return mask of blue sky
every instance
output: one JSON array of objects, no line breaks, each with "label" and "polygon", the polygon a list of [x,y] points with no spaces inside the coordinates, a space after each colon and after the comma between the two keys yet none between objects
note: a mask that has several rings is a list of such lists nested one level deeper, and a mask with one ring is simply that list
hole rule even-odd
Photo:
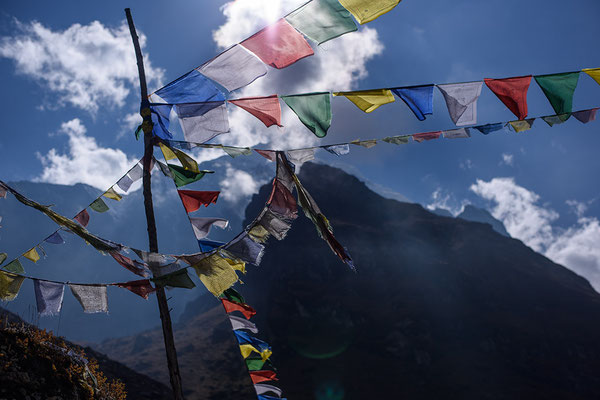
[{"label": "blue sky", "polygon": [[[140,157],[142,148],[132,135],[139,98],[134,66],[121,56],[131,50],[121,4],[90,2],[4,2],[0,15],[0,65],[4,94],[0,99],[4,119],[0,163],[2,180],[37,180],[69,184],[80,182],[109,186],[133,160]],[[321,46],[315,55],[279,72],[272,70],[241,93],[263,95],[338,89],[362,89],[436,83],[447,83],[569,71],[600,66],[600,54],[595,50],[600,30],[596,20],[600,7],[596,0],[581,0],[576,2],[497,0],[488,1],[404,0],[396,9],[352,33]],[[342,158],[319,153],[318,158],[341,166],[424,205],[445,207],[456,213],[466,202],[485,207],[505,222],[510,234],[600,284],[600,254],[595,244],[600,237],[600,187],[597,183],[600,121],[584,125],[573,119],[552,129],[539,119],[529,133],[500,132],[485,137],[474,131],[471,140],[440,140],[397,147],[382,142],[370,150],[354,147]],[[151,88],[169,82],[217,54],[221,46],[234,44],[303,1],[240,0],[223,9],[224,1],[129,2],[139,31],[146,36],[144,51],[150,63]],[[333,98],[333,126],[320,144],[453,128],[443,98],[436,88],[433,116],[420,123],[401,101],[385,106],[368,115],[361,112],[344,98]],[[262,127],[237,109],[232,115],[232,133],[216,140],[236,144],[290,147],[318,142],[284,109],[284,129]],[[515,118],[485,86],[479,101],[479,123],[507,121]],[[582,73],[574,99],[574,110],[600,106],[600,86]],[[528,94],[529,116],[553,115],[552,108],[534,81]],[[230,174],[232,187],[249,183],[247,179],[235,181],[235,174]],[[212,156],[196,154],[201,160]]]}]

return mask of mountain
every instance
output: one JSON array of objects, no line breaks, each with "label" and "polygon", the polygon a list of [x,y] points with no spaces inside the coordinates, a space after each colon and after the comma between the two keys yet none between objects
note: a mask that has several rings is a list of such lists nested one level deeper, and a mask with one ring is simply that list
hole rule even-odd
[{"label": "mountain", "polygon": [[[338,239],[350,251],[358,271],[353,273],[333,255],[306,217],[300,215],[285,240],[269,242],[260,267],[251,267],[238,289],[259,313],[252,319],[260,329],[259,338],[271,344],[280,386],[289,399],[334,399],[361,400],[369,398],[452,399],[592,399],[600,396],[600,343],[600,296],[585,279],[535,252],[518,240],[500,235],[488,224],[438,216],[417,205],[386,199],[368,189],[361,181],[336,168],[309,163],[304,165],[299,177],[330,221]],[[251,387],[229,325],[217,300],[204,294],[187,306],[175,330],[187,399],[252,398]],[[164,363],[159,360],[161,343],[159,330],[131,337],[104,341],[96,348],[165,383]],[[258,213],[271,189],[265,184],[246,209],[246,223]]]},{"label": "mountain", "polygon": [[469,221],[485,223],[491,225],[494,230],[503,236],[510,237],[510,235],[507,231],[503,223],[495,218],[486,210],[470,205],[466,205],[461,213],[456,217]]}]

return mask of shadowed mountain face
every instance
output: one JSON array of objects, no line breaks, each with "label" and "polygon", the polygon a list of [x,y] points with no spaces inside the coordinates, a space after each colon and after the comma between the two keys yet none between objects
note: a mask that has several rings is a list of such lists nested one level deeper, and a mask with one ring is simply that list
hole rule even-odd
[{"label": "shadowed mountain face", "polygon": [[[428,212],[420,206],[382,198],[352,176],[332,167],[309,163],[304,165],[299,177],[331,222],[337,238],[352,254],[358,273],[353,273],[334,256],[307,219],[301,214],[284,241],[270,241],[260,267],[250,267],[239,290],[259,313],[253,318],[260,330],[258,337],[273,345],[273,361],[286,396],[293,399],[344,399],[391,398],[508,399],[525,398],[588,399],[600,396],[600,344],[600,297],[585,279],[539,255],[519,241],[499,235],[490,225],[443,217]],[[176,334],[189,399],[201,399],[229,392],[228,398],[252,399],[245,388],[249,383],[227,321],[211,296],[203,296],[188,305]],[[140,337],[104,342],[99,349],[154,377],[165,374],[150,366],[134,365],[141,358],[153,351],[141,348],[129,357],[124,349]],[[246,209],[247,218],[256,216],[270,190],[267,184]],[[234,363],[228,373],[225,377],[225,363]],[[211,386],[193,380],[199,376]]]},{"label": "shadowed mountain face", "polygon": [[469,221],[486,223],[490,224],[495,231],[504,236],[510,237],[503,223],[495,218],[487,211],[483,209],[475,207],[471,205],[466,205],[462,213],[457,216],[457,218],[461,218]]}]

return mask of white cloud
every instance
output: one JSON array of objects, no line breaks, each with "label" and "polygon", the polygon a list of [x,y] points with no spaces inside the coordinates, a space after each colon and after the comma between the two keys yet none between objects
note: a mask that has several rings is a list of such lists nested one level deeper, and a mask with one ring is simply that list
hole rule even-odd
[{"label": "white cloud", "polygon": [[[75,24],[63,31],[54,31],[38,22],[22,23],[16,21],[18,34],[0,39],[0,56],[13,59],[16,65],[17,73],[33,78],[55,94],[51,105],[71,105],[93,113],[97,111],[100,105],[111,106],[122,106],[131,89],[139,87],[137,65],[128,27],[124,23],[116,28],[108,28],[96,20],[87,25]],[[144,62],[149,84],[154,85],[160,84],[164,73],[163,69],[153,67],[146,53]],[[146,38],[143,34],[139,34],[141,48],[145,46]]]},{"label": "white cloud", "polygon": [[86,127],[76,118],[62,124],[59,133],[67,135],[69,139],[68,143],[69,149],[67,154],[60,154],[54,147],[45,156],[38,155],[43,165],[43,172],[35,181],[69,185],[80,183],[84,183],[102,190],[106,190],[113,184],[128,170],[133,166],[136,160],[128,158],[126,154],[118,149],[104,148],[99,146],[94,138],[86,136]]},{"label": "white cloud", "polygon": [[495,203],[492,209],[493,216],[503,222],[511,236],[521,240],[530,247],[587,278],[596,289],[600,290],[600,231],[600,222],[595,218],[583,217],[587,207],[581,203],[570,199],[567,203],[573,207],[578,216],[578,222],[565,230],[552,225],[559,217],[559,213],[538,204],[540,197],[535,193],[516,184],[513,178],[495,178],[488,182],[478,180],[469,188],[476,194]]},{"label": "white cloud", "polygon": [[443,209],[448,211],[454,216],[459,215],[464,209],[465,205],[467,205],[469,201],[463,200],[460,204],[449,194],[444,192],[439,186],[431,195],[432,201],[431,203],[426,205],[427,209],[432,211],[436,209]]},{"label": "white cloud", "polygon": [[511,154],[507,153],[503,153],[502,155],[502,159],[500,163],[500,165],[504,164],[509,166],[513,166],[514,164],[514,156]]},{"label": "white cloud", "polygon": [[469,159],[464,160],[466,161],[462,161],[459,163],[459,167],[464,170],[469,170],[473,168],[474,167],[473,162]]},{"label": "white cloud", "polygon": [[255,180],[253,176],[247,172],[233,168],[229,165],[227,165],[225,179],[220,182],[221,188],[221,192],[220,197],[229,202],[236,203],[258,192],[259,188],[266,182]]}]

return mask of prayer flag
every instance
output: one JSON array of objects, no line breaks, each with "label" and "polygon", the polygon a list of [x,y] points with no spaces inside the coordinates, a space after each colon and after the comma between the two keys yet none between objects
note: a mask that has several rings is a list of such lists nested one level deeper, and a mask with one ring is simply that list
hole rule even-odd
[{"label": "prayer flag", "polygon": [[299,166],[306,162],[313,160],[315,157],[315,148],[311,148],[307,149],[291,150],[286,152],[288,160],[297,166]]},{"label": "prayer flag", "polygon": [[482,134],[487,135],[490,133],[500,130],[504,129],[504,124],[500,123],[491,123],[493,124],[488,124],[479,126],[475,126],[474,128],[480,131]]},{"label": "prayer flag", "polygon": [[572,109],[573,95],[578,83],[579,76],[579,72],[573,72],[569,73],[564,73],[534,76],[536,81],[548,99],[556,113],[557,114],[571,113]]},{"label": "prayer flag", "polygon": [[198,69],[202,74],[218,83],[230,92],[240,88],[246,86],[267,73],[267,69],[263,63],[254,55],[241,46],[236,44],[206,63]]},{"label": "prayer flag", "polygon": [[446,102],[451,119],[458,126],[470,125],[477,123],[477,101],[481,93],[483,82],[470,82],[466,83],[437,85],[443,95]]},{"label": "prayer flag", "polygon": [[400,144],[407,144],[409,140],[411,135],[398,135],[400,136],[395,136],[383,138],[382,140],[387,143],[399,145]]},{"label": "prayer flag", "polygon": [[245,344],[249,344],[255,347],[261,353],[266,350],[271,350],[271,346],[267,343],[257,338],[242,330],[234,330],[234,333],[240,345]]},{"label": "prayer flag", "polygon": [[249,371],[253,371],[262,370],[266,361],[263,361],[262,358],[246,358],[245,360],[247,368]]},{"label": "prayer flag", "polygon": [[91,203],[89,207],[93,210],[97,212],[102,213],[108,211],[109,209],[105,202],[100,198],[98,198]]},{"label": "prayer flag", "polygon": [[583,69],[582,71],[584,72],[592,78],[599,84],[600,84],[600,68],[593,68],[589,69]]},{"label": "prayer flag", "polygon": [[190,289],[194,288],[196,286],[189,276],[185,267],[174,272],[157,277],[151,279],[157,287],[161,286],[162,287],[166,286],[183,288]]},{"label": "prayer flag", "polygon": [[198,240],[199,247],[202,252],[209,252],[224,245],[226,243],[222,242],[214,241],[206,239],[202,239],[204,240]]},{"label": "prayer flag", "polygon": [[299,33],[287,22],[283,19],[280,20],[256,33],[254,35],[240,43],[244,47],[252,52],[262,60],[266,64],[278,69],[284,68],[292,64],[301,59],[314,54],[313,50],[303,36]]},{"label": "prayer flag", "polygon": [[6,198],[7,194],[7,189],[1,185],[0,186],[0,198]]},{"label": "prayer flag", "polygon": [[276,153],[275,151],[267,150],[263,150],[255,149],[255,153],[256,152],[265,158],[270,161],[275,161]]},{"label": "prayer flag", "polygon": [[467,138],[471,137],[470,133],[469,128],[458,128],[460,129],[456,129],[447,131],[443,131],[443,134],[444,138],[450,139],[461,138]]},{"label": "prayer flag", "polygon": [[125,175],[117,182],[117,186],[125,192],[127,192],[133,183],[133,182],[129,176]]},{"label": "prayer flag", "polygon": [[103,195],[103,196],[113,200],[120,201],[122,198],[122,196],[117,193],[113,187],[110,187]]},{"label": "prayer flag", "polygon": [[150,282],[147,278],[143,280],[139,280],[120,283],[117,283],[116,286],[127,289],[133,293],[140,296],[145,299],[148,299],[148,295],[156,291],[156,288],[152,287]]},{"label": "prayer flag", "polygon": [[237,330],[244,329],[248,330],[254,333],[258,333],[258,329],[254,323],[248,320],[232,315],[228,315],[230,321],[232,325],[233,330]]},{"label": "prayer flag", "polygon": [[304,125],[319,138],[325,137],[331,124],[332,117],[330,99],[330,93],[313,93],[309,94],[286,96],[280,97],[293,111]]},{"label": "prayer flag", "polygon": [[527,94],[531,81],[532,75],[527,76],[501,79],[483,79],[488,87],[509,109],[518,119],[522,120],[527,117],[528,112],[527,108]]},{"label": "prayer flag", "polygon": [[155,93],[167,102],[171,104],[190,103],[198,103],[216,101],[224,101],[225,98],[223,94],[212,81],[194,69],[181,77],[163,87],[155,92]]},{"label": "prayer flag", "polygon": [[442,133],[441,131],[436,131],[438,132],[430,132],[413,134],[412,136],[414,141],[421,143],[421,142],[431,140],[438,139]]},{"label": "prayer flag", "polygon": [[297,218],[297,203],[291,192],[279,180],[275,179],[273,183],[273,188],[268,202],[269,209],[277,214],[289,219],[293,219]]},{"label": "prayer flag", "polygon": [[336,145],[326,146],[322,148],[332,154],[339,156],[349,154],[350,150],[349,145],[347,144],[344,144],[340,145]]},{"label": "prayer flag", "polygon": [[336,0],[313,0],[284,18],[295,28],[309,38],[320,44],[349,32],[356,31],[357,27],[349,12]]},{"label": "prayer flag", "polygon": [[254,265],[259,265],[263,255],[265,246],[259,243],[254,242],[245,231],[224,247],[224,250],[232,255],[232,258],[238,259]]},{"label": "prayer flag", "polygon": [[162,143],[159,143],[159,147],[161,150],[166,161],[177,159],[177,156],[171,148]]},{"label": "prayer flag", "polygon": [[254,384],[260,383],[265,381],[278,380],[276,377],[276,373],[273,371],[265,370],[261,370],[263,371],[250,371],[249,373],[252,380]]},{"label": "prayer flag", "polygon": [[269,127],[273,125],[282,126],[281,121],[281,110],[279,100],[276,94],[271,96],[261,97],[254,97],[231,100],[229,102],[245,110],[260,120],[265,126]]},{"label": "prayer flag", "polygon": [[585,124],[596,119],[596,115],[598,110],[598,108],[592,108],[594,109],[584,110],[580,111],[572,113],[572,114],[576,119]]},{"label": "prayer flag", "polygon": [[204,170],[195,172],[173,164],[167,164],[171,172],[174,181],[177,187],[181,187],[197,181],[203,178],[206,173],[214,173],[214,171]]},{"label": "prayer flag", "polygon": [[172,109],[172,105],[160,105],[156,106],[150,106],[151,118],[152,124],[152,131],[153,135],[166,140],[171,139],[172,135],[169,130],[170,124],[170,114]]},{"label": "prayer flag", "polygon": [[564,123],[567,119],[568,120],[571,115],[572,114],[568,113],[566,114],[554,115],[542,117],[543,120],[551,127],[555,125]]},{"label": "prayer flag", "polygon": [[135,182],[143,178],[143,169],[140,165],[138,162],[127,174],[132,181]]},{"label": "prayer flag", "polygon": [[64,284],[60,283],[51,282],[34,279],[33,281],[37,307],[37,311],[41,316],[54,315],[58,314],[60,312],[62,305],[64,293]]},{"label": "prayer flag", "polygon": [[84,227],[85,227],[88,225],[90,217],[86,209],[84,209],[74,217],[75,220]]},{"label": "prayer flag", "polygon": [[24,281],[25,277],[17,275],[3,271],[0,271],[0,299],[6,301],[10,301],[14,300],[17,296],[23,281]]},{"label": "prayer flag", "polygon": [[216,226],[222,229],[226,229],[228,227],[229,221],[225,219],[219,218],[210,218],[203,217],[199,218],[189,218],[194,231],[195,235],[198,240],[207,237],[209,233],[212,226]]},{"label": "prayer flag", "polygon": [[357,19],[360,24],[364,24],[372,21],[391,10],[398,5],[401,0],[339,0],[342,5]]},{"label": "prayer flag", "polygon": [[[240,344],[240,351],[242,355],[245,359],[249,357],[253,352],[260,354],[262,362],[266,362],[272,354],[272,350],[270,348],[264,349],[259,349],[252,344],[247,343],[243,344]],[[242,331],[234,331],[235,334]]]},{"label": "prayer flag", "polygon": [[530,118],[530,119],[514,121],[510,121],[509,123],[515,132],[523,132],[529,130],[532,126],[535,120],[535,118]]},{"label": "prayer flag", "polygon": [[433,91],[434,85],[427,85],[423,86],[417,86],[398,88],[391,89],[396,95],[402,99],[420,121],[422,121],[426,119],[425,115],[429,115],[433,113]]},{"label": "prayer flag", "polygon": [[223,298],[221,298],[222,303],[227,313],[230,313],[234,311],[240,311],[248,320],[257,313],[253,308],[246,304],[234,302]]},{"label": "prayer flag", "polygon": [[174,179],[173,173],[171,171],[168,167],[168,166],[161,162],[157,160],[159,167],[164,176]]},{"label": "prayer flag", "polygon": [[243,296],[233,288],[228,288],[219,297],[224,298],[232,302],[243,304],[245,303],[245,300]]},{"label": "prayer flag", "polygon": [[377,144],[377,140],[376,139],[373,139],[369,140],[362,140],[364,141],[358,140],[354,140],[350,142],[351,144],[358,145],[364,147],[368,149],[373,147]]},{"label": "prayer flag", "polygon": [[101,312],[108,313],[108,306],[107,287],[104,285],[83,285],[69,284],[72,293],[81,305],[85,313],[97,313]]},{"label": "prayer flag", "polygon": [[183,168],[189,171],[196,172],[194,173],[198,173],[200,172],[196,161],[185,153],[179,150],[175,149],[173,151],[177,158],[180,162],[181,163]]},{"label": "prayer flag", "polygon": [[238,277],[230,263],[218,254],[216,253],[201,260],[192,266],[195,270],[199,278],[208,290],[214,295],[218,297],[220,295],[238,281]]},{"label": "prayer flag", "polygon": [[178,193],[186,210],[186,212],[190,213],[199,209],[203,204],[206,208],[212,203],[216,204],[220,191],[200,191],[182,190],[178,190]]},{"label": "prayer flag", "polygon": [[40,259],[40,257],[35,247],[22,254],[22,256],[26,258],[35,263]]},{"label": "prayer flag", "polygon": [[247,147],[241,148],[242,147],[222,146],[223,151],[233,158],[243,155],[247,156],[252,154],[252,149]]},{"label": "prayer flag", "polygon": [[142,277],[148,277],[149,275],[147,270],[144,264],[140,263],[129,258],[115,251],[110,251],[109,254],[114,258],[116,262],[133,273]]},{"label": "prayer flag", "polygon": [[25,273],[25,271],[19,259],[15,259],[3,267],[4,271],[11,272],[17,274],[21,274]]},{"label": "prayer flag", "polygon": [[186,142],[204,143],[221,134],[229,132],[230,129],[227,108],[224,102],[204,102],[206,103],[179,104],[175,107]]},{"label": "prayer flag", "polygon": [[376,90],[367,90],[343,92],[334,92],[332,96],[344,96],[364,112],[369,113],[375,110],[382,105],[395,102],[395,98],[389,89],[378,89]]},{"label": "prayer flag", "polygon": [[263,395],[270,392],[274,394],[279,398],[280,398],[282,394],[282,390],[280,388],[270,385],[260,383],[262,384],[255,384],[254,387],[256,391],[257,395]]}]

